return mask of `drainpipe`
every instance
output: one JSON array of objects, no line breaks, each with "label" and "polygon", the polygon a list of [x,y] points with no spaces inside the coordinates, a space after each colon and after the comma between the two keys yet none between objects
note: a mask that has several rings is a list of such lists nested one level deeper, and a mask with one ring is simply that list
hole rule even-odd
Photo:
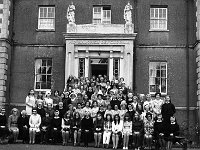
[{"label": "drainpipe", "polygon": [[[136,60],[137,62],[136,58],[137,60],[136,53],[137,40],[136,37],[134,41],[133,54],[133,92],[136,92]],[[137,24],[135,23],[139,22],[137,20],[138,16],[137,18],[137,0],[135,0],[133,1],[134,7],[134,33],[138,32],[137,31]]]},{"label": "drainpipe", "polygon": [[186,52],[185,55],[186,53],[186,100],[187,104],[186,102],[187,108],[187,137],[189,137],[189,117],[190,111],[189,113],[190,109],[189,111],[190,99],[190,95],[189,91],[190,93],[189,86],[190,86],[189,79],[189,0],[186,0],[186,4],[185,2],[186,6],[186,50],[185,48]]}]

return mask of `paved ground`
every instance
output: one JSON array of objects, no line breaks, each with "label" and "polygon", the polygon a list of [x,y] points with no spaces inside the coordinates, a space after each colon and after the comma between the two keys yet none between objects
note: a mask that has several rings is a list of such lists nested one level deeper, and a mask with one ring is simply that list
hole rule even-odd
[{"label": "paved ground", "polygon": [[[69,146],[53,145],[40,145],[34,144],[36,145],[22,144],[7,144],[5,145],[0,145],[0,150],[95,150],[93,149],[100,150],[104,150],[101,148],[97,148],[99,149],[92,147],[92,146],[87,148],[83,147],[77,147]],[[173,148],[173,150],[183,150],[180,148]],[[187,149],[190,150],[200,150],[200,149]]]}]

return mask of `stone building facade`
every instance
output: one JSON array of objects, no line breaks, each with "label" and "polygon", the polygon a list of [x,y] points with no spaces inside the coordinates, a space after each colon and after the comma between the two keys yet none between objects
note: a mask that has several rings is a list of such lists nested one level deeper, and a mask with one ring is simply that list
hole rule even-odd
[{"label": "stone building facade", "polygon": [[[0,0],[0,7],[3,6],[3,13],[0,54],[0,102],[4,102],[5,106],[24,108],[25,104],[25,98],[30,88],[36,91],[55,90],[63,91],[66,81],[69,75],[90,77],[99,73],[107,75],[111,79],[116,76],[125,78],[126,84],[136,92],[145,94],[150,93],[161,92],[163,96],[169,94],[177,110],[176,116],[181,116],[179,121],[184,122],[189,120],[194,125],[198,118],[196,114],[197,98],[199,86],[199,82],[197,73],[199,64],[198,39],[198,26],[199,2],[191,0],[103,0],[73,0],[73,4],[68,0]],[[126,15],[125,7],[128,6],[128,1],[132,7]],[[70,4],[74,6],[69,9]],[[131,14],[131,18],[127,18]]]}]

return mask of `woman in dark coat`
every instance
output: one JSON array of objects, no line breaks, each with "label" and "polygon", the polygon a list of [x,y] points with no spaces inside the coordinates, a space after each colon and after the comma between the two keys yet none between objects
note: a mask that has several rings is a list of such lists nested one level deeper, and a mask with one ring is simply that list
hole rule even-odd
[{"label": "woman in dark coat", "polygon": [[94,133],[95,147],[98,147],[99,149],[100,145],[100,144],[102,136],[104,124],[103,118],[101,114],[102,113],[97,113],[97,115],[96,119],[94,123]]},{"label": "woman in dark coat", "polygon": [[28,143],[29,139],[29,118],[26,114],[26,112],[27,111],[23,110],[22,109],[21,114],[18,119],[19,134],[19,139],[22,139],[22,142],[25,143],[23,144]]},{"label": "woman in dark coat", "polygon": [[92,117],[91,119],[90,114],[91,113],[87,112],[86,111],[85,116],[82,120],[81,123],[81,128],[83,135],[84,146],[87,147],[88,147],[88,144],[90,138],[91,140],[91,135],[93,128],[94,127]]},{"label": "woman in dark coat", "polygon": [[47,143],[48,143],[48,142],[50,138],[51,123],[51,119],[52,119],[49,114],[50,113],[45,113],[45,117],[42,118],[41,127],[41,143],[44,143],[42,144]]},{"label": "woman in dark coat", "polygon": [[64,115],[64,117],[62,119],[62,126],[61,124],[62,130],[61,129],[63,141],[63,146],[66,146],[68,143],[69,137],[71,126],[71,117],[72,119],[70,112],[66,112]]},{"label": "woman in dark coat", "polygon": [[163,117],[163,120],[165,124],[170,124],[170,117],[174,115],[176,111],[175,108],[175,107],[171,102],[170,97],[168,94],[165,98],[165,102],[162,106],[161,108],[161,112]]},{"label": "woman in dark coat", "polygon": [[53,142],[54,143],[58,143],[61,138],[61,131],[60,133],[61,130],[62,118],[59,117],[59,112],[57,109],[54,113],[54,117],[52,118],[51,125],[51,135]]},{"label": "woman in dark coat", "polygon": [[0,137],[0,144],[4,142],[5,139],[8,134],[7,122],[7,118],[5,114],[5,108],[1,108],[0,119],[0,134],[1,132]]},{"label": "woman in dark coat", "polygon": [[172,144],[176,142],[176,140],[175,136],[178,136],[179,134],[179,130],[180,132],[179,126],[176,121],[176,119],[173,115],[171,118],[170,116],[170,124],[167,125],[165,135],[167,143],[167,150],[171,150],[172,148]]},{"label": "woman in dark coat", "polygon": [[164,149],[166,144],[164,137],[165,131],[165,125],[163,121],[162,114],[158,114],[154,124],[154,135],[156,142],[156,150],[159,150],[159,146],[161,149]]},{"label": "woman in dark coat", "polygon": [[140,118],[139,114],[137,113],[136,112],[133,120],[132,128],[133,132],[132,130],[133,138],[133,143],[135,148],[137,148],[141,147],[143,142],[142,137],[144,129],[144,125],[142,120]]},{"label": "woman in dark coat", "polygon": [[81,131],[81,117],[79,113],[77,112],[75,112],[74,115],[71,126],[71,130],[73,135],[74,142],[74,146],[76,146],[76,144],[80,145]]}]

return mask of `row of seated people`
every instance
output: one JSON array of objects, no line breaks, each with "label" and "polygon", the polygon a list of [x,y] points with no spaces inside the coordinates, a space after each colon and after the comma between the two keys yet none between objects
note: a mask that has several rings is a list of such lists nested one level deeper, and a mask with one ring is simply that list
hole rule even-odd
[{"label": "row of seated people", "polygon": [[123,147],[123,149],[128,149],[131,143],[135,149],[139,149],[143,147],[143,146],[148,149],[152,149],[153,138],[156,142],[156,147],[161,147],[161,149],[171,149],[172,143],[175,142],[176,137],[179,133],[179,127],[174,116],[170,116],[168,121],[168,118],[163,118],[161,114],[153,115],[149,112],[146,113],[145,118],[141,118],[143,117],[136,111],[132,117],[129,112],[126,112],[122,119],[119,114],[114,114],[108,113],[104,116],[102,113],[98,112],[95,118],[91,117],[91,113],[87,110],[82,118],[79,112],[74,112],[73,114],[68,111],[64,114],[63,118],[59,117],[59,110],[54,110],[54,116],[50,118],[50,114],[46,112],[43,118],[37,113],[37,109],[35,108],[32,109],[32,115],[26,117],[26,112],[23,110],[18,117],[18,110],[15,108],[12,109],[12,113],[7,120],[5,113],[5,109],[1,108],[0,123],[1,141],[5,139],[6,135],[9,134],[13,141],[15,143],[18,138],[19,133],[24,143],[25,143],[29,136],[29,143],[33,145],[36,141],[40,141],[42,143],[48,143],[51,139],[53,143],[58,143],[62,141],[63,146],[68,145],[69,140],[72,139],[74,147],[75,146],[80,144],[82,138],[85,148],[93,138],[95,142],[95,147],[100,147],[102,140],[103,142],[103,147],[108,148],[110,143],[110,139],[112,139],[112,145],[113,149],[117,149],[121,144]]}]

